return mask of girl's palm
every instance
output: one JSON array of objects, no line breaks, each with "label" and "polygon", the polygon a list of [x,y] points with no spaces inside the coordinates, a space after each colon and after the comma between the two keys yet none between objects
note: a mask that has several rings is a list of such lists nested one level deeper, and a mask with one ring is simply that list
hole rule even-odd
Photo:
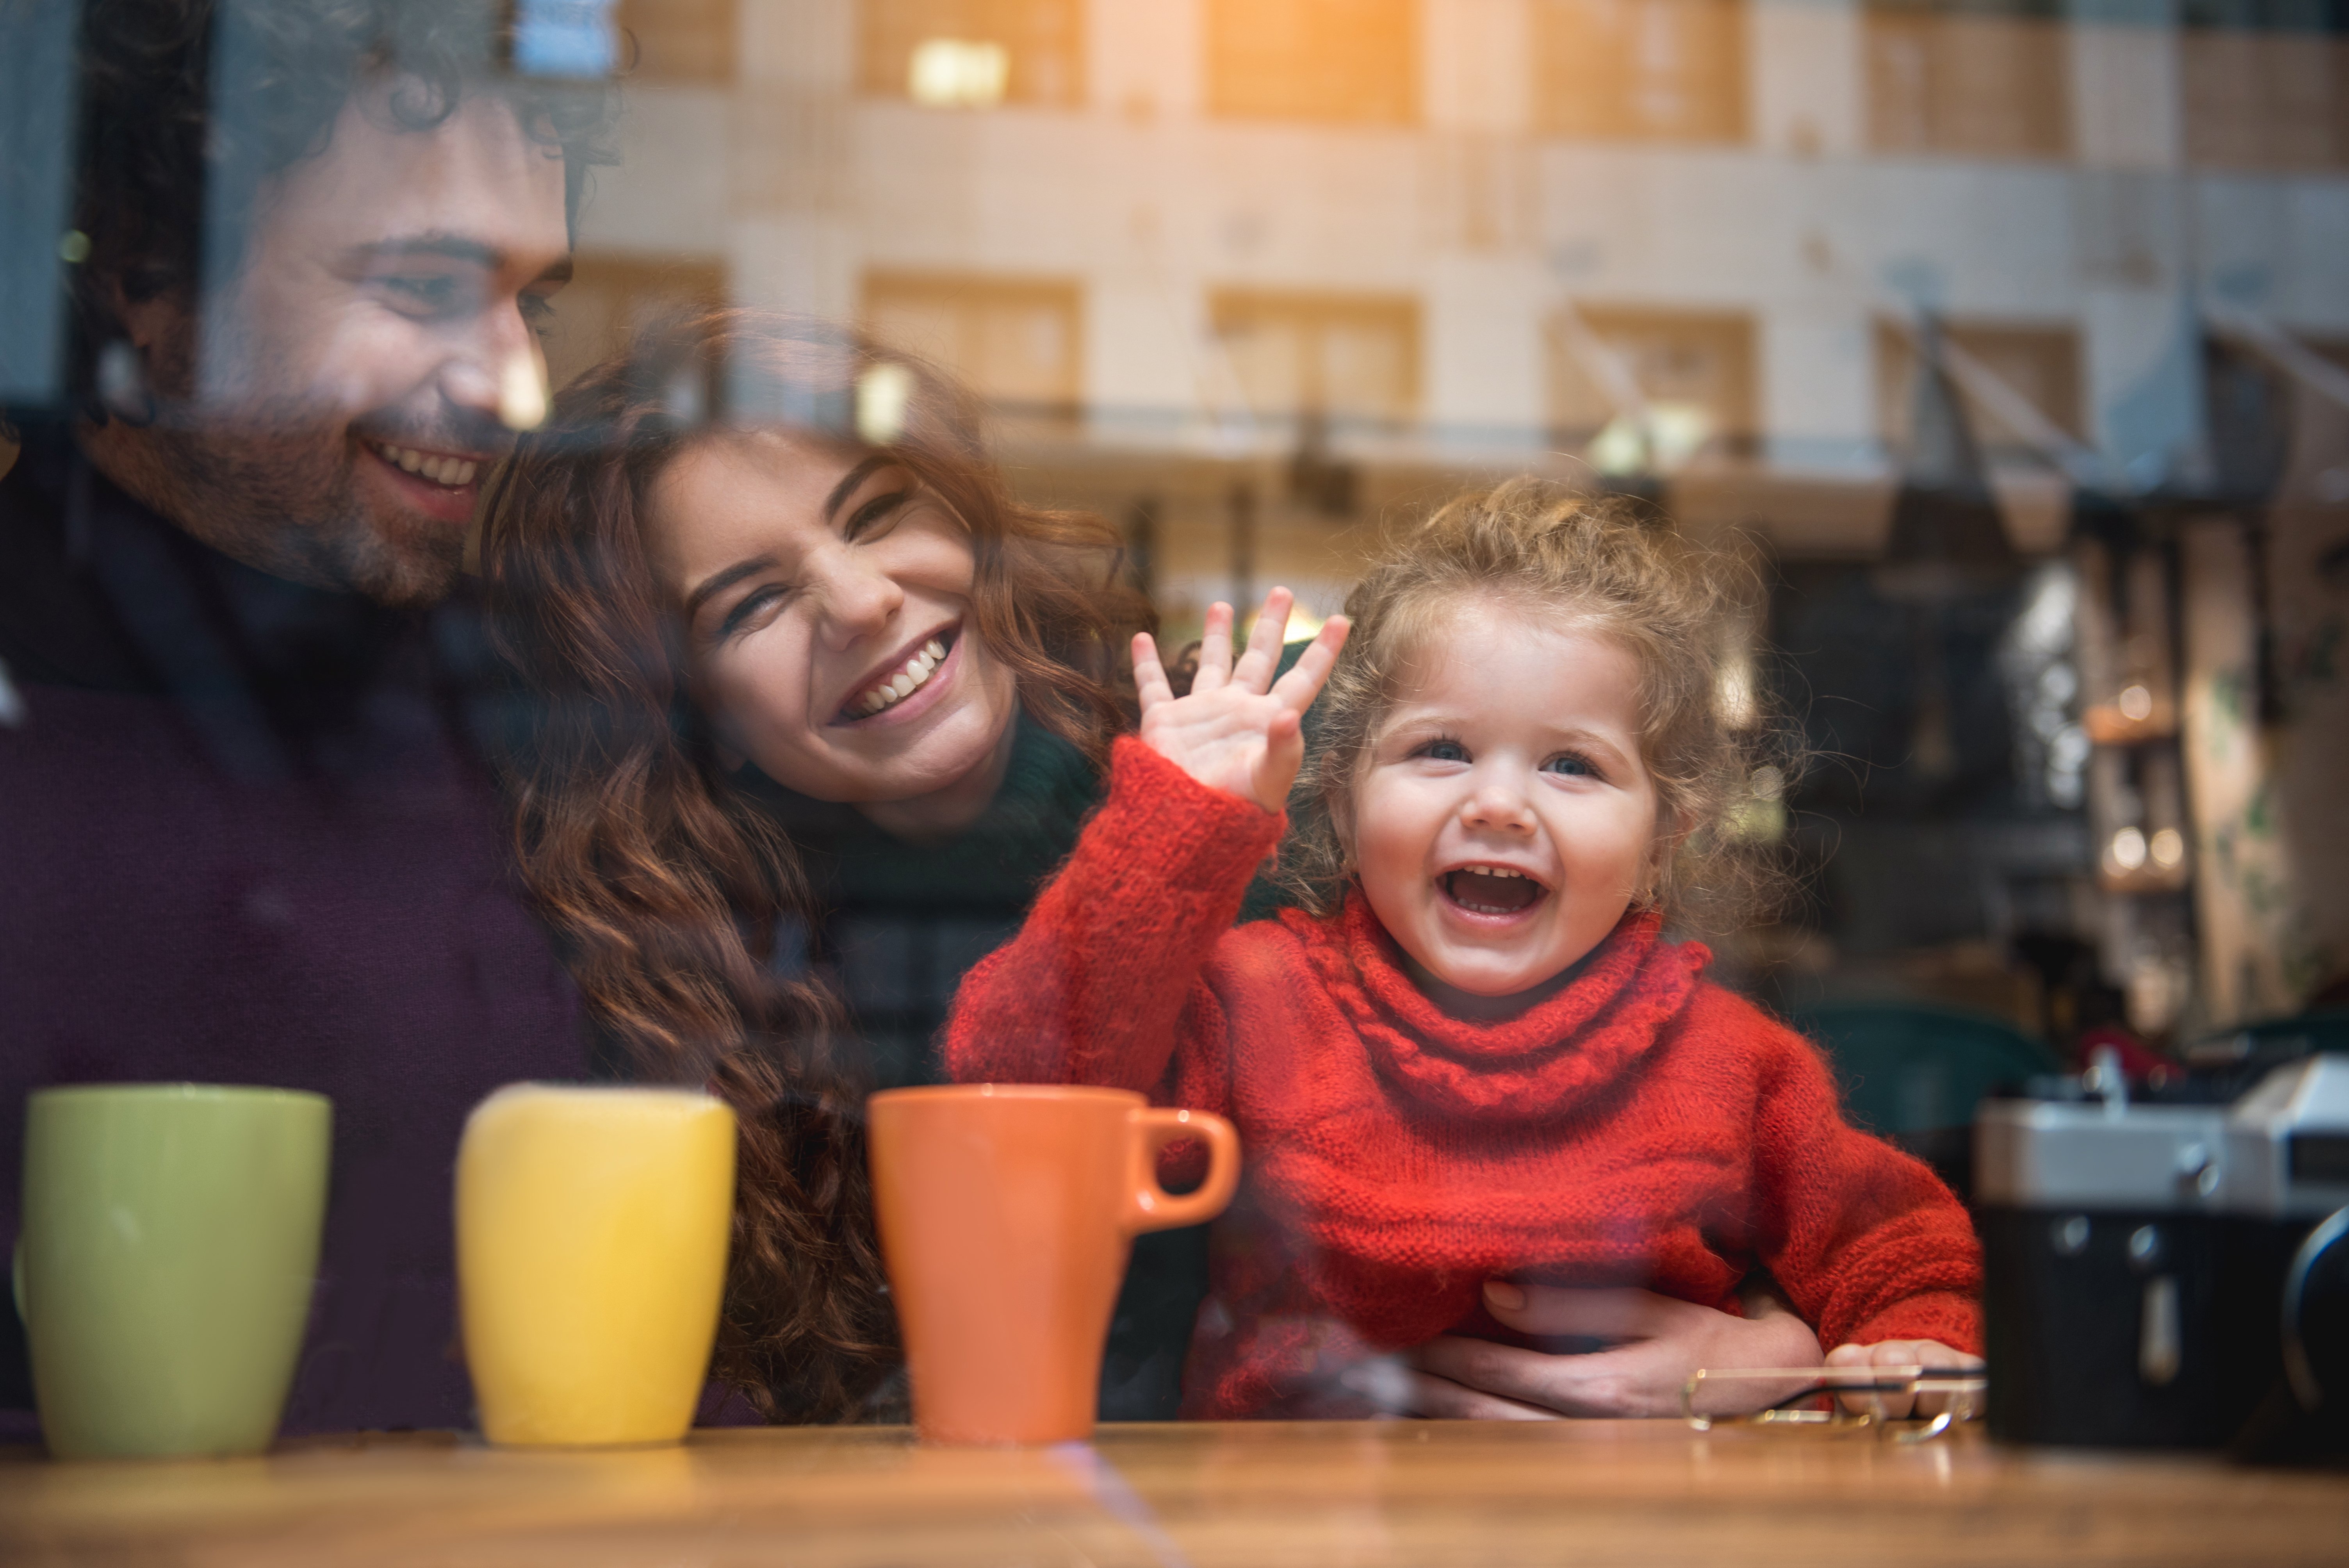
[{"label": "girl's palm", "polygon": [[1343,616],[1331,617],[1290,672],[1273,681],[1292,597],[1285,588],[1268,593],[1246,651],[1235,665],[1231,652],[1232,609],[1220,602],[1208,611],[1198,673],[1188,696],[1174,696],[1148,633],[1136,635],[1133,646],[1141,739],[1198,781],[1271,810],[1280,810],[1303,758],[1301,717],[1326,681],[1349,627]]}]

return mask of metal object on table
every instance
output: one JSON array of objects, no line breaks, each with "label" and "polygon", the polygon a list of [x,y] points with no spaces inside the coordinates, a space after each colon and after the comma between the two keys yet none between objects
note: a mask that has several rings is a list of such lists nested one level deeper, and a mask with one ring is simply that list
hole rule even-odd
[{"label": "metal object on table", "polygon": [[[1938,1368],[1904,1365],[1697,1370],[1682,1387],[1682,1414],[1693,1429],[1703,1432],[1723,1426],[1874,1429],[1904,1444],[1928,1441],[1981,1413],[1988,1378],[1980,1368]],[[1890,1401],[1936,1395],[1947,1397],[1947,1408],[1917,1419],[1891,1413]],[[1718,1396],[1719,1409],[1708,1408],[1708,1396]]]},{"label": "metal object on table", "polygon": [[1999,1440],[2100,1447],[2194,1446],[2337,1451],[2349,1445],[2339,1411],[2349,1372],[2349,1225],[2327,1218],[2349,1211],[2349,1054],[2317,1054],[2271,1067],[2247,1090],[2239,1073],[2198,1074],[2138,1098],[2112,1064],[2100,1063],[2081,1079],[2034,1083],[2031,1098],[1985,1101],[1975,1125],[1977,1222],[1985,1252],[1986,1350],[2003,1374],[1988,1417]]}]

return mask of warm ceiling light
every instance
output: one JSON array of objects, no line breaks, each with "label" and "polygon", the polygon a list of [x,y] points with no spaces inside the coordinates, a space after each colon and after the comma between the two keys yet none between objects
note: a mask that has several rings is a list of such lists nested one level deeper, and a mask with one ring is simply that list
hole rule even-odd
[{"label": "warm ceiling light", "polygon": [[884,360],[869,366],[857,377],[855,399],[855,423],[859,438],[873,447],[895,444],[904,432],[909,407],[916,387],[913,372],[903,364]]},{"label": "warm ceiling light", "polygon": [[940,108],[989,108],[1001,102],[1008,84],[1009,52],[999,43],[936,36],[921,42],[911,53],[907,93],[917,103]]},{"label": "warm ceiling light", "polygon": [[549,408],[545,373],[536,353],[523,351],[511,356],[503,367],[500,386],[500,420],[509,428],[519,432],[535,429],[543,422]]},{"label": "warm ceiling light", "polygon": [[2123,872],[2136,872],[2146,863],[2148,849],[2145,834],[2137,828],[2133,826],[2122,829],[2114,835],[2107,851],[2113,863]]}]

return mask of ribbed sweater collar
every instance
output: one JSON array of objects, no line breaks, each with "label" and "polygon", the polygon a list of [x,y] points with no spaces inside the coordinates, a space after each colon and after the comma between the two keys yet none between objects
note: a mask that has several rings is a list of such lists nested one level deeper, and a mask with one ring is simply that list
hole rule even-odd
[{"label": "ribbed sweater collar", "polygon": [[1651,912],[1630,912],[1561,991],[1515,1018],[1497,1022],[1470,1022],[1445,1015],[1412,982],[1392,939],[1355,891],[1336,920],[1316,921],[1292,911],[1282,918],[1305,942],[1309,962],[1360,1036],[1382,1079],[1433,1112],[1493,1119],[1547,1118],[1601,1094],[1636,1068],[1692,996],[1712,954],[1701,944],[1662,942],[1660,919]]}]

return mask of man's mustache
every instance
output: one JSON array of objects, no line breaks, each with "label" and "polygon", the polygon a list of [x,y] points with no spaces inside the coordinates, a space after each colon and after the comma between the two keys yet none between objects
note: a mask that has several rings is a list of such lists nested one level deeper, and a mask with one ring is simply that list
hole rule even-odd
[{"label": "man's mustache", "polygon": [[353,418],[318,414],[305,408],[226,407],[202,400],[152,397],[143,418],[131,418],[109,407],[109,415],[136,425],[215,438],[228,436],[282,441],[308,442],[350,436],[365,440],[490,461],[500,459],[512,450],[517,436],[492,416],[473,417],[454,409],[428,417],[385,409]]},{"label": "man's mustache", "polygon": [[493,417],[470,417],[453,411],[423,419],[388,414],[370,416],[349,423],[351,433],[365,440],[484,460],[494,460],[506,455],[514,447],[515,434]]}]

